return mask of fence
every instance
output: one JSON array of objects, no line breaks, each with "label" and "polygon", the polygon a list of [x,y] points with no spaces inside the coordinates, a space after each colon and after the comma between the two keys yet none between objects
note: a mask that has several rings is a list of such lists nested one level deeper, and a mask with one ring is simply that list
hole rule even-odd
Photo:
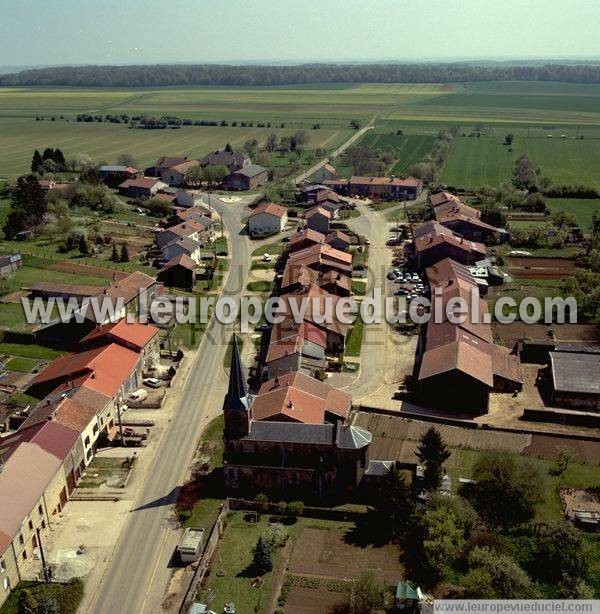
[{"label": "fence", "polygon": [[229,501],[226,499],[209,536],[202,555],[198,562],[197,567],[179,610],[180,614],[187,613],[195,599],[198,588],[205,576],[211,562],[219,541],[222,536],[224,529],[225,520],[229,512]]}]

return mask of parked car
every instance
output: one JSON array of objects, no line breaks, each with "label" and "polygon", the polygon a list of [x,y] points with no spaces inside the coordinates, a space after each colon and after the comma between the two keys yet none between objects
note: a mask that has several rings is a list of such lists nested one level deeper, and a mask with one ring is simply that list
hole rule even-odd
[{"label": "parked car", "polygon": [[412,276],[412,280],[415,281],[420,281],[420,278],[418,274],[417,273],[413,273]]},{"label": "parked car", "polygon": [[143,379],[143,383],[147,386],[151,388],[160,388],[162,384],[160,380],[156,378],[152,377],[147,378]]},{"label": "parked car", "polygon": [[394,271],[389,271],[387,274],[387,279],[391,280],[395,280],[396,279],[396,275],[395,275]]},{"label": "parked car", "polygon": [[262,257],[263,262],[271,262],[272,258],[269,253],[264,253]]}]

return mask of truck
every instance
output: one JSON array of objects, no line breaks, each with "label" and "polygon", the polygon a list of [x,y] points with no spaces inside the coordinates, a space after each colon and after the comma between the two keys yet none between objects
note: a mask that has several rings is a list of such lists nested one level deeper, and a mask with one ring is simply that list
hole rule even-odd
[{"label": "truck", "polygon": [[190,563],[199,559],[202,552],[202,548],[204,540],[204,528],[199,528],[187,527],[177,548],[182,563]]}]

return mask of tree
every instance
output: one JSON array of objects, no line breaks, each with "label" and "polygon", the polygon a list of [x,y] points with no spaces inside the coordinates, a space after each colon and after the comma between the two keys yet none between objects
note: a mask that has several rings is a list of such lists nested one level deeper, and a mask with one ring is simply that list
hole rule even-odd
[{"label": "tree", "polygon": [[224,151],[231,153],[233,152],[233,149],[230,143],[228,141],[225,146]]},{"label": "tree", "polygon": [[487,548],[475,547],[469,555],[469,571],[461,581],[464,591],[464,596],[468,598],[509,599],[531,599],[539,596],[537,588],[523,569],[512,559],[506,555],[494,552]]},{"label": "tree", "polygon": [[477,484],[466,485],[464,492],[473,503],[474,507],[483,518],[491,524],[507,528],[525,521],[533,517],[535,505],[543,500],[545,480],[541,471],[531,460],[505,451],[485,451],[477,460],[473,468],[473,477]]},{"label": "tree", "polygon": [[356,130],[360,129],[361,125],[360,121],[355,119],[353,120],[351,120],[349,124],[352,129]]},{"label": "tree", "polygon": [[59,168],[59,170],[63,171],[66,170],[66,161],[63,152],[58,148],[57,147],[54,151],[54,155],[53,159]]},{"label": "tree", "polygon": [[187,171],[185,179],[188,185],[197,186],[201,185],[205,178],[205,170],[202,166],[198,165],[194,166]]},{"label": "tree", "polygon": [[216,184],[220,184],[224,178],[230,173],[227,167],[223,165],[209,165],[204,168],[203,176],[205,181],[210,185]]},{"label": "tree", "polygon": [[258,148],[258,141],[255,139],[249,139],[243,144],[243,149],[247,152],[250,157],[254,157],[256,155]]},{"label": "tree", "polygon": [[78,247],[79,253],[83,256],[88,256],[90,253],[89,245],[86,236],[82,233],[79,238]]},{"label": "tree", "polygon": [[398,469],[393,467],[386,476],[375,482],[370,500],[377,519],[374,525],[385,529],[390,536],[395,538],[404,535],[409,529],[415,508],[410,487],[404,474]]},{"label": "tree", "polygon": [[261,535],[258,539],[254,552],[254,556],[253,561],[256,572],[260,575],[262,575],[272,570],[273,566],[272,559],[272,553],[266,541]]},{"label": "tree", "polygon": [[343,165],[352,167],[354,175],[370,175],[376,172],[379,166],[380,161],[377,151],[367,146],[352,146],[347,148],[341,156]]},{"label": "tree", "polygon": [[166,201],[159,198],[150,198],[144,205],[148,210],[151,215],[157,217],[167,217],[172,214],[173,209],[173,205],[169,202]]},{"label": "tree", "polygon": [[514,134],[510,133],[505,136],[505,138],[504,142],[507,146],[511,146],[513,142],[514,138]]},{"label": "tree", "polygon": [[115,243],[113,243],[112,248],[112,252],[110,258],[110,260],[114,262],[118,262],[119,260],[119,255],[117,249],[117,247]]},{"label": "tree", "polygon": [[309,142],[310,138],[309,133],[305,130],[300,130],[293,134],[290,140],[290,145],[291,151],[296,151],[302,148]]},{"label": "tree", "polygon": [[264,494],[260,493],[261,494],[257,494],[254,500],[259,510],[260,511],[264,513],[268,510],[269,502],[269,501],[268,497]]},{"label": "tree", "polygon": [[345,603],[342,605],[343,611],[349,614],[370,614],[374,611],[382,607],[384,603],[384,587],[383,583],[379,582],[372,570],[367,570],[362,572],[358,580],[351,584],[346,594]]},{"label": "tree", "polygon": [[281,153],[281,157],[285,157],[285,154],[291,151],[291,137],[283,136],[285,137],[281,137],[277,150]]},{"label": "tree", "polygon": [[44,171],[43,164],[43,160],[40,152],[36,149],[33,155],[31,165],[31,173],[42,173],[42,175]]},{"label": "tree", "polygon": [[514,182],[517,188],[530,190],[535,187],[538,173],[529,159],[526,155],[522,155],[515,161],[515,167],[513,172]]},{"label": "tree", "polygon": [[18,614],[36,614],[38,605],[38,603],[34,596],[30,590],[26,588],[23,588],[20,593],[17,608]]},{"label": "tree", "polygon": [[35,614],[60,614],[60,609],[57,602],[49,597],[42,593],[40,596],[37,609]]},{"label": "tree", "polygon": [[130,258],[128,248],[126,243],[123,243],[121,247],[120,258],[120,262],[129,262]]},{"label": "tree", "polygon": [[278,138],[276,134],[275,133],[271,133],[268,137],[265,144],[265,149],[270,152],[275,152],[278,148]]},{"label": "tree", "polygon": [[286,515],[292,518],[296,518],[303,515],[305,504],[301,501],[294,501],[287,504]]},{"label": "tree", "polygon": [[137,165],[137,163],[133,155],[125,153],[123,153],[118,157],[117,162],[119,165],[133,167],[135,168]]},{"label": "tree", "polygon": [[32,228],[41,224],[47,212],[47,204],[46,197],[41,187],[37,178],[33,173],[29,175],[19,177],[16,184],[11,191],[11,210],[8,215],[4,225],[4,233],[7,238],[13,238],[16,233]]},{"label": "tree", "polygon": [[432,490],[439,488],[442,477],[442,469],[443,465],[449,457],[450,453],[445,444],[439,432],[435,427],[430,427],[421,438],[417,450],[415,454],[420,462],[425,467],[424,474],[424,484],[427,489]]}]

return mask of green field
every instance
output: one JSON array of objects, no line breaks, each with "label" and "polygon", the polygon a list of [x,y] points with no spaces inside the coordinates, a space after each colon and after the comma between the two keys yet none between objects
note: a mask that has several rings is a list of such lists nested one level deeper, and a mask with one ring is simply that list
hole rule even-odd
[{"label": "green field", "polygon": [[378,132],[368,132],[360,141],[359,145],[370,147],[379,151],[392,151],[397,161],[387,172],[398,175],[406,174],[413,165],[421,161],[430,152],[434,139],[433,135],[425,135],[421,134],[413,135],[408,135],[386,134]]},{"label": "green field", "polygon": [[591,230],[592,222],[592,217],[594,212],[600,213],[600,199],[548,199],[548,205],[551,212],[555,212],[561,210],[571,213],[575,216],[578,224],[584,231]]}]

